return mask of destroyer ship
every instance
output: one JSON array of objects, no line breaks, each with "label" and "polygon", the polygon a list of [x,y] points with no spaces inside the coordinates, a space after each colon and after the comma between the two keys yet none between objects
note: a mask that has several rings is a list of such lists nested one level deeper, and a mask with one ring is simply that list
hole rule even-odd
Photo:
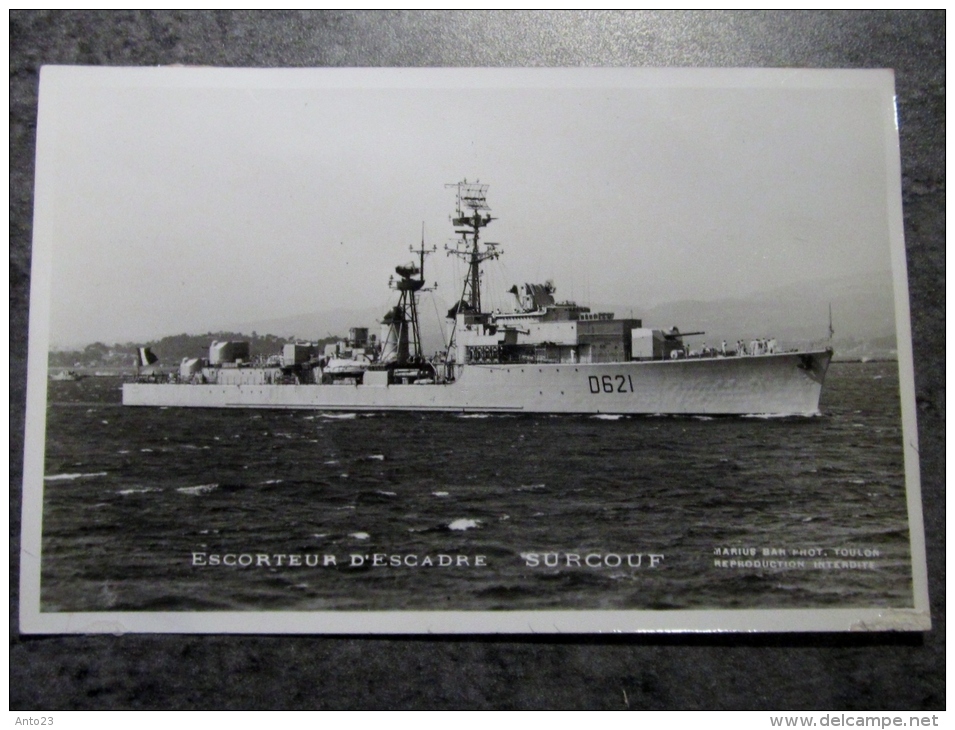
[{"label": "destroyer ship", "polygon": [[417,299],[426,286],[424,242],[416,251],[417,261],[396,268],[391,283],[398,302],[383,316],[379,337],[362,328],[353,328],[347,340],[323,348],[301,342],[286,343],[282,353],[254,361],[247,342],[213,342],[208,357],[184,359],[172,375],[156,370],[153,355],[140,352],[140,364],[148,366],[135,381],[123,384],[124,406],[304,409],[356,411],[435,411],[499,413],[746,415],[815,415],[833,350],[828,346],[799,350],[778,348],[774,340],[739,341],[730,347],[691,349],[689,338],[705,334],[644,325],[640,319],[621,318],[567,301],[557,302],[551,282],[513,287],[514,311],[484,311],[481,295],[481,266],[502,254],[499,244],[482,241],[482,232],[493,220],[486,196],[487,184],[456,182],[456,210],[451,219],[458,238],[446,251],[465,260],[467,269],[459,300],[448,313],[451,335],[444,351],[428,358],[423,355]]}]

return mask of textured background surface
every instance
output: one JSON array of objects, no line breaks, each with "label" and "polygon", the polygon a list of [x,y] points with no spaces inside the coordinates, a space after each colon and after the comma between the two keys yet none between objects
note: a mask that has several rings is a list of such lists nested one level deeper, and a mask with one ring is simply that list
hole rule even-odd
[{"label": "textured background surface", "polygon": [[[11,575],[10,709],[444,708],[937,709],[945,708],[944,523],[944,330],[945,12],[798,13],[794,12],[430,13],[358,12],[257,13],[14,12],[10,16]],[[41,64],[99,65],[340,66],[727,66],[895,68],[899,103],[906,243],[910,279],[923,493],[934,631],[924,636],[590,637],[369,638],[184,636],[20,637],[16,601],[37,82]]]}]

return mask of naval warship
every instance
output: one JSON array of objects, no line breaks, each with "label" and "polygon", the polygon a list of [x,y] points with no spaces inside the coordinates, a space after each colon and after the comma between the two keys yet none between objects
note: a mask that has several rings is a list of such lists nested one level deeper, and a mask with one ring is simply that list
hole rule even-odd
[{"label": "naval warship", "polygon": [[779,348],[773,340],[738,341],[733,347],[691,349],[688,338],[704,334],[643,325],[642,320],[618,317],[567,301],[557,302],[552,282],[512,287],[514,311],[485,311],[481,297],[481,266],[502,254],[499,244],[482,241],[482,232],[492,221],[484,183],[455,183],[457,206],[451,219],[458,237],[446,252],[462,258],[468,267],[459,299],[447,314],[452,332],[444,352],[423,356],[417,297],[427,288],[424,273],[426,251],[423,240],[414,262],[397,267],[390,283],[398,302],[383,316],[378,337],[362,327],[352,328],[346,340],[320,348],[311,343],[289,342],[280,354],[254,360],[247,342],[212,342],[207,357],[185,358],[173,374],[157,369],[155,355],[141,348],[141,369],[135,381],[123,384],[124,406],[304,409],[356,411],[436,411],[497,413],[746,415],[816,415],[832,349],[828,346],[800,350]]}]

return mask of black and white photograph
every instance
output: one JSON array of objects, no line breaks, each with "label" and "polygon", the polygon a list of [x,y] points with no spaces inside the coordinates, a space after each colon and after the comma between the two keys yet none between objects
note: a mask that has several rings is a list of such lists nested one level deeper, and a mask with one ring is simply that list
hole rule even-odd
[{"label": "black and white photograph", "polygon": [[24,633],[481,633],[923,631],[931,628],[925,561],[894,78],[887,70],[523,69],[320,69],[98,68],[47,66],[40,73],[21,560],[20,627]]}]

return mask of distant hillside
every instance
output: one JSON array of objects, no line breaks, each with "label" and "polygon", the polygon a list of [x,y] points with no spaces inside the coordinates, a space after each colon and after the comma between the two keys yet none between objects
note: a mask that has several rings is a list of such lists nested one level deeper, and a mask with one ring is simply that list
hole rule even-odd
[{"label": "distant hillside", "polygon": [[385,314],[385,309],[366,309],[338,309],[317,313],[305,313],[298,315],[239,323],[234,326],[241,331],[269,332],[280,337],[303,338],[314,340],[325,337],[346,336],[351,327],[365,327],[377,334],[378,325]]},{"label": "distant hillside", "polygon": [[[705,331],[698,341],[713,345],[724,339],[731,343],[739,339],[747,340],[760,337],[774,337],[784,343],[798,344],[824,340],[828,337],[829,307],[831,303],[834,334],[833,343],[837,357],[857,359],[862,357],[879,358],[895,356],[895,321],[893,293],[891,287],[874,285],[869,277],[844,277],[781,288],[751,296],[707,302],[685,301],[662,304],[642,311],[634,309],[633,314],[648,326],[677,326],[684,331]],[[606,308],[622,316],[629,316],[631,308],[619,305]],[[888,272],[873,278],[890,280]]]},{"label": "distant hillside", "polygon": [[[831,303],[835,353],[839,359],[892,358],[896,356],[894,301],[888,272],[871,275],[838,278],[785,287],[746,297],[729,297],[716,301],[678,301],[645,308],[632,304],[591,304],[592,311],[613,311],[617,316],[641,319],[646,326],[678,326],[683,332],[702,331],[706,333],[689,341],[693,344],[717,345],[724,338],[730,343],[762,337],[775,337],[783,346],[823,341],[828,338],[829,307]],[[238,324],[230,331],[175,335],[148,342],[107,345],[96,342],[80,350],[50,352],[51,367],[133,367],[137,346],[148,345],[165,365],[178,363],[183,357],[204,357],[212,340],[249,340],[253,355],[268,355],[280,352],[285,341],[302,340],[324,344],[345,337],[351,327],[366,327],[377,336],[384,311],[380,308],[341,309]],[[444,317],[449,305],[439,298],[425,297],[419,302],[425,354],[442,349],[450,329]]]},{"label": "distant hillside", "polygon": [[[48,362],[50,367],[92,369],[131,369],[135,367],[137,349],[142,346],[149,347],[160,360],[162,366],[177,365],[183,358],[207,357],[211,341],[237,340],[250,342],[252,356],[267,356],[281,352],[283,346],[290,338],[267,334],[260,335],[254,330],[251,335],[232,331],[220,331],[193,335],[184,333],[146,342],[134,343],[119,343],[108,345],[99,342],[91,344],[80,350],[61,350],[49,352]],[[323,344],[339,339],[332,337],[314,341]]]},{"label": "distant hillside", "polygon": [[[592,304],[592,311],[613,311],[617,316],[641,319],[648,326],[677,326],[684,331],[705,331],[705,335],[693,340],[693,344],[718,344],[722,338],[733,344],[737,339],[749,340],[760,337],[774,337],[781,342],[796,345],[828,339],[829,307],[831,303],[835,335],[833,341],[837,356],[850,359],[895,357],[894,300],[888,271],[872,275],[843,277],[778,288],[747,297],[728,297],[717,301],[679,301],[643,308],[636,302],[625,304]],[[316,337],[336,333],[344,335],[350,327],[364,326],[376,333],[384,311],[377,309],[339,309],[244,324],[241,329],[293,334],[302,337]],[[424,298],[420,306],[426,353],[442,348],[443,335],[438,322],[450,306],[439,299],[436,304]]]}]

